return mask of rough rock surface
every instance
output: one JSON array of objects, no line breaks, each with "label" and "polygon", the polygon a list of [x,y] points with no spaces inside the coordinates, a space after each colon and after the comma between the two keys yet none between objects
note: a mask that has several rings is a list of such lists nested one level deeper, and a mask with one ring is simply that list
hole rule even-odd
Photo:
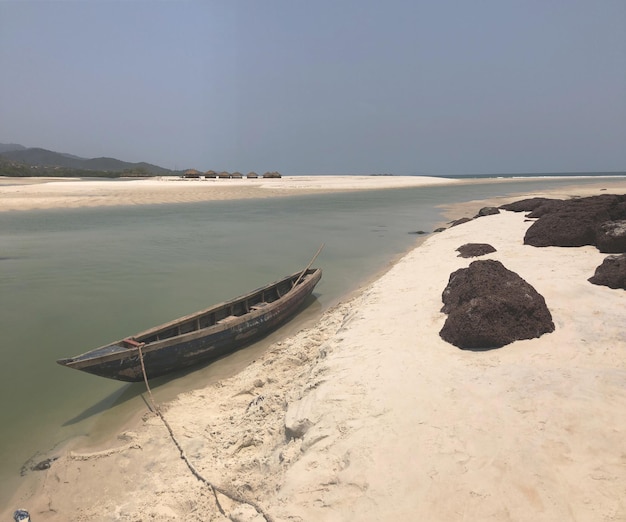
[{"label": "rough rock surface", "polygon": [[590,282],[597,285],[606,286],[613,289],[626,289],[626,254],[622,254],[620,255],[615,255],[607,256],[601,265],[597,267],[594,276],[588,279]]},{"label": "rough rock surface", "polygon": [[489,206],[488,207],[484,207],[480,209],[476,217],[479,217],[491,215],[495,215],[500,213],[500,211],[497,207]]},{"label": "rough rock surface", "polygon": [[564,201],[555,199],[538,197],[534,198],[525,199],[499,206],[502,209],[515,212],[530,212],[537,213],[531,217],[538,217],[547,211],[549,211],[561,205]]},{"label": "rough rock surface", "polygon": [[453,227],[473,220],[470,218],[465,217],[452,221],[451,223],[451,227]]},{"label": "rough rock surface", "polygon": [[626,220],[616,220],[602,223],[596,227],[596,245],[600,252],[607,253],[622,253],[626,252]]},{"label": "rough rock surface", "polygon": [[601,225],[608,222],[626,219],[626,195],[612,195],[595,196],[570,200],[554,206],[543,214],[527,231],[524,240],[525,244],[539,247],[552,246],[564,246],[568,247],[588,245],[596,245],[598,230]]},{"label": "rough rock surface", "polygon": [[442,296],[443,304],[442,312],[449,314],[439,335],[446,341],[462,349],[483,350],[501,347],[517,340],[536,338],[555,329],[553,321],[544,299],[532,286],[515,273],[507,269],[497,260],[479,260],[471,263],[468,268],[458,270],[452,273]]},{"label": "rough rock surface", "polygon": [[491,245],[484,243],[468,243],[463,245],[456,249],[459,253],[458,257],[469,258],[474,257],[478,257],[489,253],[496,252],[496,249]]}]

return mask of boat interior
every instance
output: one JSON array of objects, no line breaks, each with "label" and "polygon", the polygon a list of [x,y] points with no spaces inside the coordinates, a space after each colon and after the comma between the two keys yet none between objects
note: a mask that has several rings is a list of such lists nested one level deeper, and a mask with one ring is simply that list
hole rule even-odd
[{"label": "boat interior", "polygon": [[123,340],[122,344],[127,348],[134,348],[139,344],[146,344],[170,338],[211,327],[215,325],[226,324],[233,321],[242,316],[261,309],[278,300],[290,291],[296,284],[301,285],[314,270],[310,268],[302,279],[300,272],[273,284],[231,301],[218,305],[168,324],[157,327],[137,336]]}]

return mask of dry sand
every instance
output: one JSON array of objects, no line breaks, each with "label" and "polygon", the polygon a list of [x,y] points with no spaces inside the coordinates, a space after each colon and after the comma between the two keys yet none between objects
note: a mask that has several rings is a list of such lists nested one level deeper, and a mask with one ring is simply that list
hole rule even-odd
[{"label": "dry sand", "polygon": [[[204,478],[252,504],[233,502],[218,493],[222,515],[209,488],[191,474],[158,417],[148,411],[138,425],[97,451],[74,448],[63,452],[50,469],[31,478],[2,516],[7,521],[13,508],[28,508],[34,522],[50,521],[229,520],[264,520],[253,505],[274,521],[374,521],[419,520],[435,521],[591,521],[626,520],[626,292],[593,285],[586,281],[605,257],[594,248],[535,248],[521,244],[528,223],[523,214],[505,213],[484,217],[431,236],[356,297],[327,311],[316,326],[276,344],[238,375],[213,385],[184,394],[162,409],[188,458]],[[544,296],[556,326],[556,332],[486,352],[465,352],[445,343],[437,334],[443,324],[441,295],[451,272],[473,261],[457,257],[455,249],[466,242],[491,243],[498,251],[483,258],[497,259],[528,281]],[[471,216],[488,202],[475,202],[456,208],[454,217]],[[626,193],[625,180],[602,183],[613,193]],[[598,186],[576,189],[576,195],[607,193]]]}]

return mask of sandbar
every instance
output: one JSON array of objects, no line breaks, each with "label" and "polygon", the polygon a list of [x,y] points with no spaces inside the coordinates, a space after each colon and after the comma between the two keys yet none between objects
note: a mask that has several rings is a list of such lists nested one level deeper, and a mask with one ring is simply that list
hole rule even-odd
[{"label": "sandbar", "polygon": [[38,178],[0,178],[0,211],[152,204],[190,203],[203,201],[281,197],[305,194],[411,187],[455,183],[453,179],[445,178],[409,176],[285,176],[277,179],[213,179],[187,179],[175,177],[165,177],[141,179],[125,179],[109,180]]}]

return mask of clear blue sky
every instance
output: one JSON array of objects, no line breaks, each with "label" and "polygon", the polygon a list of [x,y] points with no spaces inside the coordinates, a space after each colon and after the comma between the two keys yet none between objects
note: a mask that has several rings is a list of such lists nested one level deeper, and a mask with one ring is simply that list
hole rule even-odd
[{"label": "clear blue sky", "polygon": [[447,174],[626,170],[626,0],[338,0],[58,1],[0,0],[0,142],[36,146],[87,157],[110,156],[129,161],[146,161],[173,168],[255,171],[277,170],[284,174]]}]

